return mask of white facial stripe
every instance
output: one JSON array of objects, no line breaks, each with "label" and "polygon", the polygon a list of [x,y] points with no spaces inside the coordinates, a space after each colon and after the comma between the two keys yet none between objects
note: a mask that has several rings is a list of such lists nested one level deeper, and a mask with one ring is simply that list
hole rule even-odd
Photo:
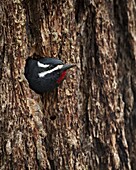
[{"label": "white facial stripe", "polygon": [[42,72],[38,74],[40,76],[38,77],[43,77],[48,74],[60,69],[64,66],[62,65],[57,65],[56,67],[50,70]]},{"label": "white facial stripe", "polygon": [[37,64],[38,64],[38,67],[46,68],[50,66],[47,64],[40,63],[39,60]]}]

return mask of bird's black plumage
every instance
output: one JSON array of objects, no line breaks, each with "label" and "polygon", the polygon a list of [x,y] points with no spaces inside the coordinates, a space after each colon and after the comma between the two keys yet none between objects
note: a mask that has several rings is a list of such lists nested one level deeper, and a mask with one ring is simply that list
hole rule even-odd
[{"label": "bird's black plumage", "polygon": [[39,59],[38,60],[38,61],[44,64],[48,64],[56,66],[57,65],[63,64],[64,63],[60,60],[56,58],[41,58]]},{"label": "bird's black plumage", "polygon": [[[44,58],[34,59],[29,57],[26,61],[25,70],[25,76],[28,81],[30,88],[35,91],[35,92],[40,94],[43,93],[52,91],[55,88],[59,86],[59,84],[57,81],[61,76],[62,72],[63,72],[70,68],[74,66],[75,65],[66,64],[62,64],[64,63],[60,60],[55,58]],[[37,64],[41,64],[45,64],[43,66]],[[41,75],[41,73],[45,73],[45,75]],[[45,68],[44,66],[45,65]]]}]

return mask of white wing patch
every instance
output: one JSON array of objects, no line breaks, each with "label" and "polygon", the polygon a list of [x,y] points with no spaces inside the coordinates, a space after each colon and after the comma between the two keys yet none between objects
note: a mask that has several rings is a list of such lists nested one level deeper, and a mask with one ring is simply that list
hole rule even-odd
[{"label": "white wing patch", "polygon": [[44,64],[38,61],[38,63],[37,61],[38,67],[46,68],[50,66],[51,65],[45,64]]},{"label": "white wing patch", "polygon": [[56,67],[50,70],[42,72],[38,74],[40,76],[38,77],[43,77],[48,74],[60,69],[64,66],[62,65],[57,65]]}]

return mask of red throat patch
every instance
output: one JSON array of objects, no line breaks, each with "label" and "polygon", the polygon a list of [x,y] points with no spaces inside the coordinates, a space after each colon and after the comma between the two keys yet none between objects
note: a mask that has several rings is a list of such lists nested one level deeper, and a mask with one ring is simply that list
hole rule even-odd
[{"label": "red throat patch", "polygon": [[57,81],[58,84],[60,84],[64,79],[66,75],[66,71],[63,71],[60,76],[58,80]]}]

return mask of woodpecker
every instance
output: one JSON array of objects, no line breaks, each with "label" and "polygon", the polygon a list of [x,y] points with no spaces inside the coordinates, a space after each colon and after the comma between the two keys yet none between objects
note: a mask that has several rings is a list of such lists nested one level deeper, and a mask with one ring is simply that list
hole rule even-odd
[{"label": "woodpecker", "polygon": [[27,61],[26,59],[25,72],[25,76],[28,81],[29,85],[30,88],[37,93],[40,94],[44,93],[49,92],[58,87],[63,81],[65,79],[67,70],[75,66],[74,64],[62,64],[64,63],[60,60],[55,58],[42,58],[34,59],[30,57],[28,57]]}]

